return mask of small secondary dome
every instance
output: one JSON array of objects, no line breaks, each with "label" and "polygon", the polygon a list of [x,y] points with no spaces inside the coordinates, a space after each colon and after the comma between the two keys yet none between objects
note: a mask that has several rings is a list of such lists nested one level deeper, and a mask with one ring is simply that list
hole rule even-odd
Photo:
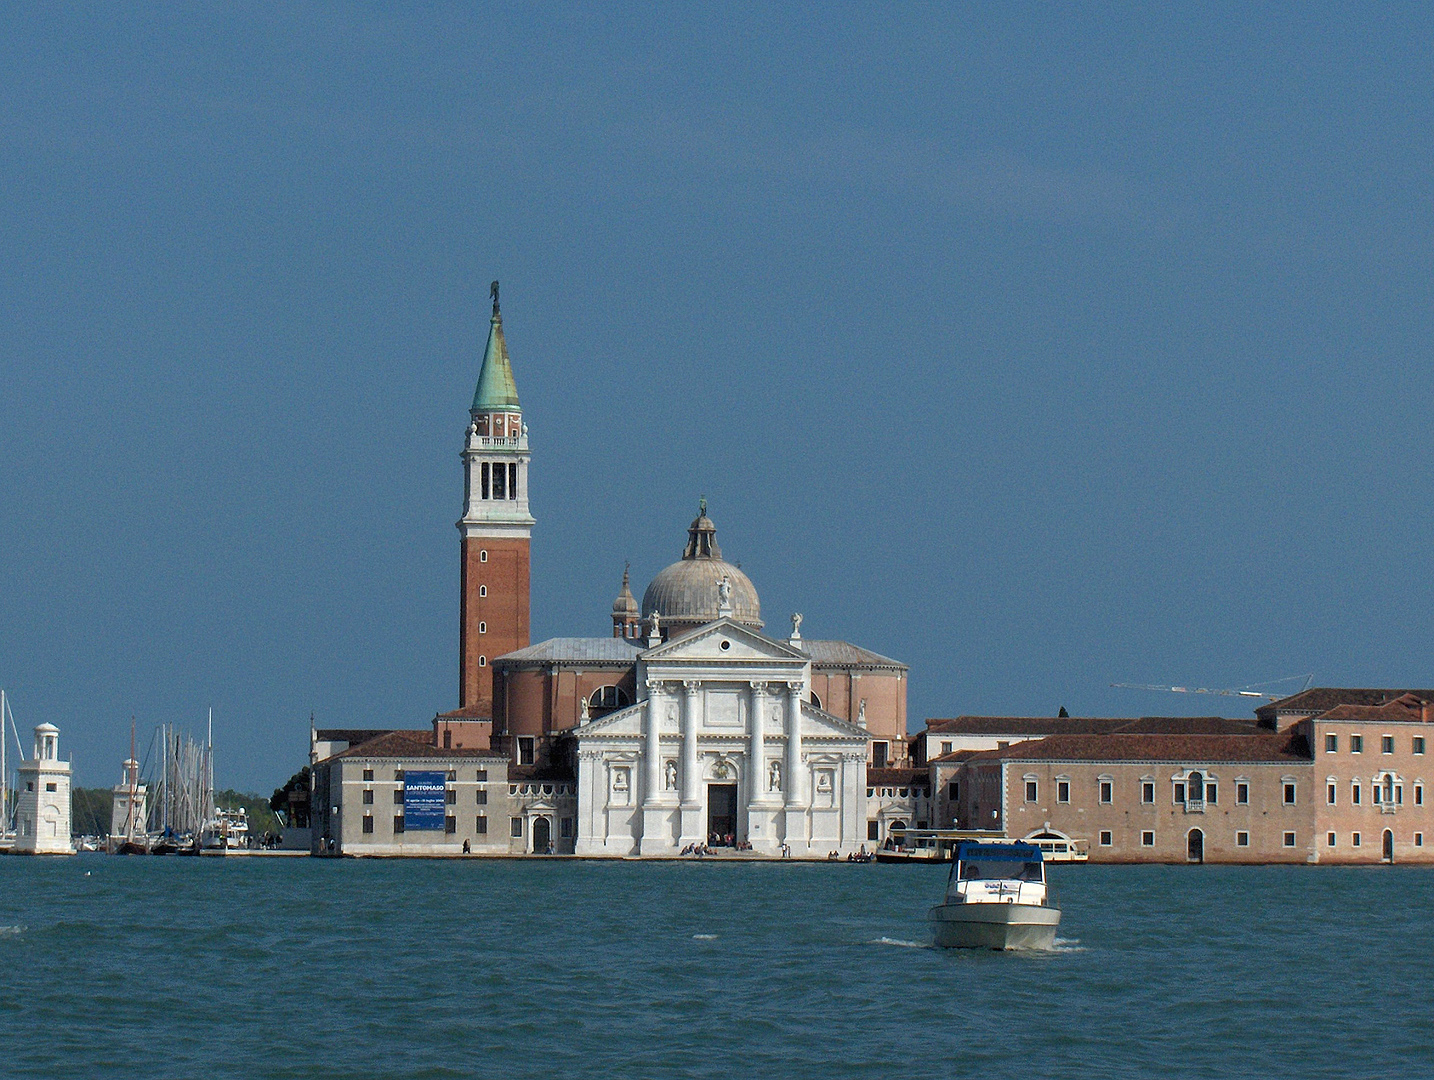
[{"label": "small secondary dome", "polygon": [[703,499],[697,518],[689,525],[689,538],[681,560],[666,567],[653,578],[645,591],[641,606],[642,617],[646,620],[656,611],[664,635],[679,633],[716,620],[722,609],[722,581],[726,580],[730,588],[728,600],[732,619],[758,629],[762,626],[759,597],[751,581],[739,568],[723,559],[716,540],[714,523],[706,516],[706,505]]}]

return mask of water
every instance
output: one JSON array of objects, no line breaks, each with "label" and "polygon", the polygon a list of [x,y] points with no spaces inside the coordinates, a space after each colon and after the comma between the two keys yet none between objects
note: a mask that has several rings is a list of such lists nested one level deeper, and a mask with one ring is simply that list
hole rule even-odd
[{"label": "water", "polygon": [[940,868],[769,864],[125,858],[85,856],[64,860],[0,859],[0,1077],[736,1077],[1410,1077],[1434,1074],[1434,1040],[1426,997],[1434,962],[1434,872],[1411,868],[1053,867],[1064,915],[1059,950],[1033,956],[928,949],[925,915],[945,883]]}]

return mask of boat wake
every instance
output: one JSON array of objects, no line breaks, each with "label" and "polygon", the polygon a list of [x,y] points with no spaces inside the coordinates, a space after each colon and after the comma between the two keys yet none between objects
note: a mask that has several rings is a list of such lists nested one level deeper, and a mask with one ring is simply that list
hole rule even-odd
[{"label": "boat wake", "polygon": [[713,934],[693,934],[692,937],[693,940],[709,941],[716,940],[717,935]]},{"label": "boat wake", "polygon": [[17,936],[23,933],[25,928],[18,925],[11,926],[0,926],[0,937],[9,936]]},{"label": "boat wake", "polygon": [[892,938],[884,936],[879,938],[871,940],[867,944],[892,946],[904,948],[923,949],[931,949],[935,947],[929,942],[918,942]]}]

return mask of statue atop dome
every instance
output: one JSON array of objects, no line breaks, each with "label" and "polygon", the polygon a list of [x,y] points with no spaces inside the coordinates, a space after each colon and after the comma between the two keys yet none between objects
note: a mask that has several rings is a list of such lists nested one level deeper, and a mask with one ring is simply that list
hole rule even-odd
[{"label": "statue atop dome", "polygon": [[724,560],[716,538],[716,526],[707,514],[707,504],[704,497],[699,503],[699,513],[688,528],[688,538],[680,560],[659,572],[645,590],[640,609],[643,620],[659,615],[665,640],[726,616],[755,629],[762,628],[759,597],[753,584],[740,568]]}]

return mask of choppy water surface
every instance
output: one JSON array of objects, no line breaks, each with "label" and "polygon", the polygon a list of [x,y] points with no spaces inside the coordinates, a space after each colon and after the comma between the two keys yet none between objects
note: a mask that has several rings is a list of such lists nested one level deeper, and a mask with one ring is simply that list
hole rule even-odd
[{"label": "choppy water surface", "polygon": [[1410,1077],[1434,1074],[1428,999],[1434,964],[1434,871],[1400,868],[1053,867],[1063,914],[1061,949],[1037,956],[928,949],[925,913],[944,888],[942,869],[841,865],[579,863],[572,861],[365,862],[297,859],[131,859],[85,856],[66,860],[0,859],[0,1076],[312,1077],[584,1076],[1041,1077]]}]

